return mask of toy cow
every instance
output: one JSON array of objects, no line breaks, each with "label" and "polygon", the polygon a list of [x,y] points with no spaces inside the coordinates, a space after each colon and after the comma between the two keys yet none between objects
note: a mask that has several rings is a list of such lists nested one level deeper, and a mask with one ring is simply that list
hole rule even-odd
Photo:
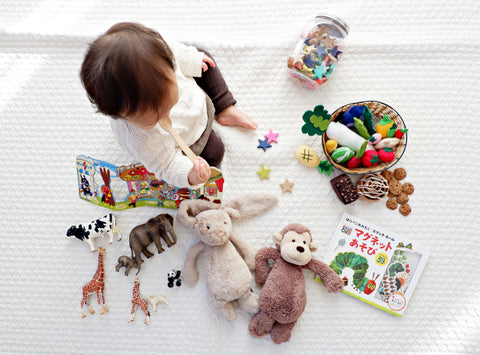
[{"label": "toy cow", "polygon": [[106,233],[109,237],[109,243],[112,244],[114,234],[117,234],[117,240],[121,240],[122,237],[119,229],[116,227],[115,218],[112,214],[108,214],[98,219],[90,222],[90,223],[74,225],[69,228],[66,233],[66,239],[74,238],[74,237],[82,241],[86,241],[89,246],[91,251],[94,252],[97,250],[95,240],[101,236]]}]

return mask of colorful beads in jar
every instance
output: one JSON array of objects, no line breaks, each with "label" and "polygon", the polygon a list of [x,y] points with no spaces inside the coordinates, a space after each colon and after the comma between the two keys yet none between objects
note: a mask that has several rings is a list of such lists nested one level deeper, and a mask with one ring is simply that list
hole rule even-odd
[{"label": "colorful beads in jar", "polygon": [[339,45],[348,34],[349,27],[340,19],[330,15],[319,15],[305,24],[305,25],[294,50],[289,57],[287,62],[289,74],[297,81],[312,89],[315,89],[324,83],[330,78],[342,55]]}]

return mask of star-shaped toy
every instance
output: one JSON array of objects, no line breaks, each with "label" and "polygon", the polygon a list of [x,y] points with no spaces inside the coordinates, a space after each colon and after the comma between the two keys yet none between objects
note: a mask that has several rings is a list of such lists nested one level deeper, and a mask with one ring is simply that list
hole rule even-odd
[{"label": "star-shaped toy", "polygon": [[332,56],[334,58],[337,60],[338,60],[338,56],[342,54],[342,52],[338,50],[338,46],[334,46],[333,48],[329,50],[329,52]]},{"label": "star-shaped toy", "polygon": [[271,169],[266,169],[262,163],[261,170],[257,171],[257,175],[258,173],[260,177],[260,180],[267,179],[269,179],[269,171],[270,173]]},{"label": "star-shaped toy", "polygon": [[304,67],[303,66],[303,59],[305,55],[305,53],[295,53],[292,57],[292,61],[294,66],[298,68]]},{"label": "star-shaped toy", "polygon": [[324,55],[325,55],[329,54],[327,53],[327,49],[325,45],[321,44],[316,46],[317,50],[317,55],[320,57]]},{"label": "star-shaped toy", "polygon": [[256,147],[259,148],[260,148],[264,150],[265,152],[266,150],[266,149],[271,147],[271,146],[268,141],[268,138],[267,138],[263,140],[259,139],[258,140],[260,144]]},{"label": "star-shaped toy", "polygon": [[304,48],[304,52],[307,54],[311,54],[316,52],[316,50],[317,50],[315,45],[305,45]]},{"label": "star-shaped toy", "polygon": [[280,185],[282,189],[282,193],[284,193],[288,192],[292,193],[292,190],[294,183],[289,181],[290,180],[286,179],[285,182],[281,183]]},{"label": "star-shaped toy", "polygon": [[335,40],[327,34],[325,34],[325,35],[321,40],[322,43],[326,46],[330,48],[333,48],[335,45]]},{"label": "star-shaped toy", "polygon": [[324,75],[326,71],[323,63],[318,67],[316,67],[313,71],[314,74],[313,79],[322,78]]},{"label": "star-shaped toy", "polygon": [[308,54],[304,59],[304,63],[307,67],[311,68],[315,67],[315,66],[318,61],[318,57],[314,54]]},{"label": "star-shaped toy", "polygon": [[324,75],[326,78],[330,78],[330,77],[332,73],[335,68],[335,63],[332,63],[331,65],[325,73]]},{"label": "star-shaped toy", "polygon": [[280,133],[275,133],[270,129],[268,134],[264,135],[265,138],[267,138],[267,143],[269,144],[273,142],[276,143],[278,143],[277,138],[279,134]]}]

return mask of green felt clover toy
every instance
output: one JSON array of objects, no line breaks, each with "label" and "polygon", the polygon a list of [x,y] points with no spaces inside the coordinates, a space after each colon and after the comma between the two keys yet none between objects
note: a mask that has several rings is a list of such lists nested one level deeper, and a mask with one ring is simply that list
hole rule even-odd
[{"label": "green felt clover toy", "polygon": [[303,119],[305,123],[302,128],[302,132],[310,136],[317,135],[322,135],[327,129],[329,125],[330,121],[330,115],[327,110],[325,110],[323,105],[319,105],[315,107],[313,111],[306,111],[303,115]]}]

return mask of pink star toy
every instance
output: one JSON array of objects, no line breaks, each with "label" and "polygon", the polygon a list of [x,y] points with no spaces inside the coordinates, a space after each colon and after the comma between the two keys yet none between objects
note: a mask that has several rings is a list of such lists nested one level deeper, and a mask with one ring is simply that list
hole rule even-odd
[{"label": "pink star toy", "polygon": [[269,144],[272,142],[278,143],[277,138],[279,134],[280,133],[275,133],[270,129],[268,134],[264,135],[265,138],[267,138],[268,145]]}]

